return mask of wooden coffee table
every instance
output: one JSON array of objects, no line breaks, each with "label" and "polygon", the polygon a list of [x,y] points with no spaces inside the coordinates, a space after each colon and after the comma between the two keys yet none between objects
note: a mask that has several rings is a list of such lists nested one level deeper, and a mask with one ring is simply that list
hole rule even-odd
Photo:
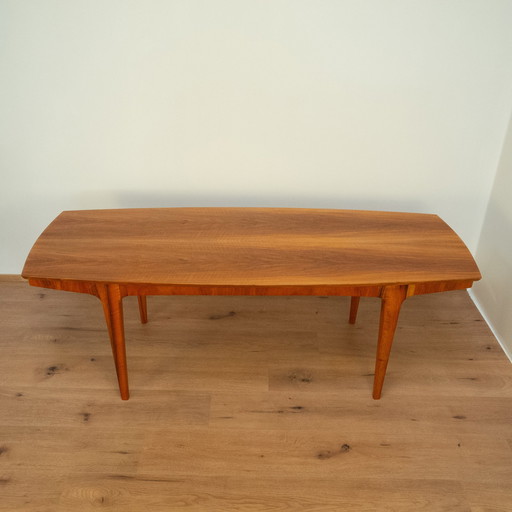
[{"label": "wooden coffee table", "polygon": [[91,294],[101,299],[110,337],[121,397],[124,401],[129,398],[122,301],[124,296],[138,296],[141,321],[147,322],[146,295],[291,295],[352,296],[349,323],[355,323],[360,296],[382,298],[373,390],[373,398],[380,398],[391,347],[401,305],[408,296],[468,288],[481,277],[473,258],[459,237],[437,215],[367,211],[269,208],[157,208],[77,211],[64,211],[49,225],[35,243],[26,261],[22,274],[33,286]]}]

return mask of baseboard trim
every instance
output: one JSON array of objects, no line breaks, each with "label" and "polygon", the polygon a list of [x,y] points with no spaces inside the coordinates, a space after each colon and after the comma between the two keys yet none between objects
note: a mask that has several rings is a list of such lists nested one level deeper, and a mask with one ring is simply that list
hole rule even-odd
[{"label": "baseboard trim", "polygon": [[472,290],[468,290],[470,297],[484,319],[496,339],[504,352],[510,361],[512,363],[512,353],[507,347],[503,340],[493,327],[489,319],[485,313],[481,304],[476,297]]}]

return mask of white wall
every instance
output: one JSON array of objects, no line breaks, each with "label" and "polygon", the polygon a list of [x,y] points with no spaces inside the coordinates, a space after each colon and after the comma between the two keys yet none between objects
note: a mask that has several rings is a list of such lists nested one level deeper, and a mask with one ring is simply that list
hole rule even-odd
[{"label": "white wall", "polygon": [[439,213],[475,249],[512,104],[512,30],[512,1],[502,0],[0,0],[0,273],[19,273],[31,245],[42,229],[63,209],[189,205],[263,205],[407,210]]},{"label": "white wall", "polygon": [[472,295],[487,319],[508,355],[512,360],[512,117],[511,119],[501,158],[477,249],[476,258],[484,278],[473,287]]}]

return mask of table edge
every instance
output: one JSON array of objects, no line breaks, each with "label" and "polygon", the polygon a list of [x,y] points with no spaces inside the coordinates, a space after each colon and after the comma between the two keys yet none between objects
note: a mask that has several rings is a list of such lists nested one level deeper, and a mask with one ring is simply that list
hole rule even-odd
[{"label": "table edge", "polygon": [[167,284],[103,282],[25,277],[31,286],[81,293],[85,293],[99,296],[98,287],[105,286],[115,286],[120,288],[122,296],[153,295],[181,295],[240,296],[357,296],[380,297],[384,289],[391,287],[407,286],[407,296],[466,289],[471,288],[476,279],[459,279],[439,281],[396,283],[372,283],[352,285],[213,285]]}]

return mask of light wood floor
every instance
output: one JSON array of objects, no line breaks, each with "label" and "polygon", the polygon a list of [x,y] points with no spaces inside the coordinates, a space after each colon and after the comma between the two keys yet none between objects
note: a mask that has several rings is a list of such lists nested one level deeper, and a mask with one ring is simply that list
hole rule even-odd
[{"label": "light wood floor", "polygon": [[100,302],[91,296],[33,288],[21,281],[0,281],[0,511],[36,512],[111,510],[116,511],[428,511],[512,511],[512,367],[467,295],[457,292],[410,298],[404,304],[381,401],[371,400],[371,389],[379,306],[378,299],[362,299],[357,325],[348,325],[348,298],[289,297],[149,297],[150,323],[139,324],[135,298],[124,299],[131,397],[127,403],[120,400]]}]

